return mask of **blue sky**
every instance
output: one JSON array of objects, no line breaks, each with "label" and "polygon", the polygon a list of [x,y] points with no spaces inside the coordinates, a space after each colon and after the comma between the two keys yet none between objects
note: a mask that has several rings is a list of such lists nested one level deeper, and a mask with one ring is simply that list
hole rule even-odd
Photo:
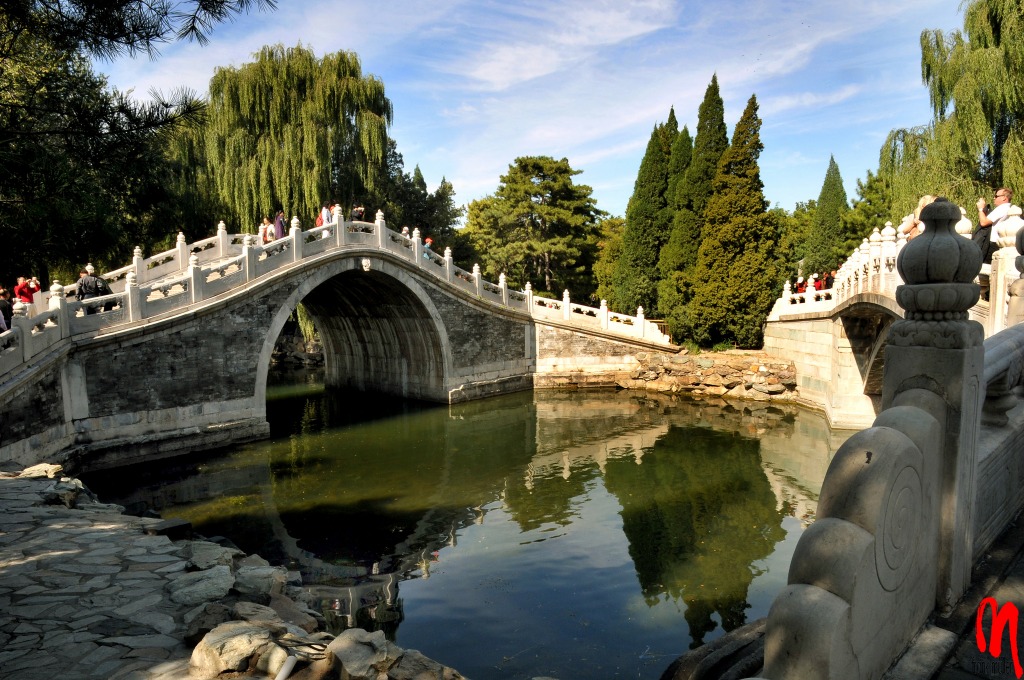
[{"label": "blue sky", "polygon": [[890,129],[925,124],[931,117],[927,91],[921,82],[919,37],[924,28],[951,30],[963,26],[958,4],[933,0],[788,1],[724,0],[693,2],[666,0],[493,0],[283,1],[275,12],[248,14],[214,28],[209,45],[183,43],[163,45],[159,58],[122,59],[97,65],[115,87],[143,97],[152,88],[166,92],[185,85],[203,96],[216,66],[242,65],[265,44],[306,45],[319,55],[340,50],[356,51],[365,71],[382,79],[395,111],[391,132],[410,172],[418,163],[431,189],[444,177],[453,183],[458,204],[491,194],[515,157],[529,155],[566,156],[573,168],[584,171],[575,181],[591,186],[599,208],[623,216],[652,127],[674,106],[679,123],[696,132],[697,110],[713,72],[718,74],[730,134],[750,95],[756,93],[763,122],[760,165],[767,200],[788,210],[819,193],[831,154],[836,157],[850,198],[855,196],[856,180],[877,167],[879,148]]}]

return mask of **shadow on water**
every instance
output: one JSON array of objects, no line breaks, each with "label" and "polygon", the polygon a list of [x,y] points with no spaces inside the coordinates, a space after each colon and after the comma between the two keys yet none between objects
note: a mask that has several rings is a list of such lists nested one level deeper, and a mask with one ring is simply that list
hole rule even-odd
[{"label": "shadow on water", "polygon": [[409,402],[387,396],[326,391],[313,378],[267,388],[271,439],[213,455],[205,454],[83,477],[104,500],[189,520],[200,534],[226,536],[242,549],[301,572],[305,586],[317,594],[334,633],[351,626],[382,630],[402,646],[416,648],[476,679],[522,676],[655,678],[677,654],[765,614],[774,594],[785,584],[789,558],[802,528],[813,520],[821,478],[844,433],[829,432],[821,416],[796,409],[617,392],[521,393],[450,406]]}]

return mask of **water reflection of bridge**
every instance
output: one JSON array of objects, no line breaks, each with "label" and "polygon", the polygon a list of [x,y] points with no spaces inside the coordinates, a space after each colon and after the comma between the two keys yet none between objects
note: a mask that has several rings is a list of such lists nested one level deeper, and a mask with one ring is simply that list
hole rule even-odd
[{"label": "water reflection of bridge", "polygon": [[[178,503],[189,506],[185,514],[202,534],[231,536],[245,550],[301,571],[304,583],[320,597],[325,613],[336,629],[357,625],[389,631],[403,620],[400,581],[430,576],[431,565],[445,548],[456,546],[464,528],[485,522],[489,510],[500,506],[524,531],[547,525],[572,523],[574,501],[586,493],[586,483],[599,478],[622,507],[623,526],[643,591],[653,598],[662,593],[685,600],[696,636],[713,627],[709,614],[717,608],[743,613],[747,585],[730,587],[729,601],[695,599],[685,584],[699,578],[677,564],[703,558],[697,546],[712,536],[715,544],[735,538],[706,522],[715,515],[716,493],[751,496],[745,517],[758,519],[757,551],[770,551],[779,536],[779,518],[793,514],[805,523],[814,516],[820,482],[829,458],[823,450],[832,447],[823,417],[757,403],[695,402],[664,396],[552,392],[541,392],[486,403],[471,402],[425,412],[427,437],[444,443],[435,454],[416,450],[414,436],[391,445],[373,442],[375,431],[368,431],[346,446],[378,446],[365,458],[338,462],[330,451],[340,445],[325,434],[242,450],[227,459],[169,463],[157,478],[179,480],[144,487],[120,502],[162,509]],[[665,439],[695,439],[694,458],[678,468],[688,481],[681,488],[697,500],[649,499],[643,489],[657,481],[639,474],[648,455],[666,455]],[[350,532],[345,519],[327,506],[342,501],[352,487],[366,492],[363,501],[388,531],[349,551],[324,552],[322,534]],[[744,439],[742,487],[714,487],[715,477],[700,470],[718,466],[714,447],[708,449],[693,433],[707,432],[715,442]],[[423,497],[414,510],[397,509],[381,496],[396,483],[386,478],[397,468],[422,465]],[[308,403],[299,421],[304,429],[319,417],[327,424],[335,412],[326,406],[310,421]],[[751,561],[765,556],[746,553],[734,556],[749,585]],[[382,488],[361,488],[352,467],[375,465],[358,473]],[[481,451],[480,429],[494,442]],[[713,488],[705,494],[698,486],[706,482]],[[652,549],[659,557],[640,557]],[[676,538],[662,536],[667,527]]]}]

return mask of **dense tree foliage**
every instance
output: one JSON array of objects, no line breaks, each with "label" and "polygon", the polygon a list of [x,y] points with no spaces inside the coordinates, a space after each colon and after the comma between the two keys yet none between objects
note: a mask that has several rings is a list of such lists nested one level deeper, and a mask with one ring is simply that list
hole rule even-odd
[{"label": "dense tree foliage", "polygon": [[469,207],[465,231],[479,256],[483,273],[493,281],[504,272],[510,287],[523,288],[528,281],[536,291],[560,297],[564,289],[568,289],[576,300],[588,300],[596,290],[592,269],[596,256],[599,219],[605,214],[597,207],[589,186],[574,184],[572,178],[582,172],[571,168],[567,159],[556,160],[546,156],[518,157],[503,177],[495,194],[472,202]]},{"label": "dense tree foliage", "polygon": [[857,189],[858,197],[853,202],[852,208],[844,213],[841,218],[842,231],[844,235],[844,241],[841,250],[847,254],[852,253],[854,247],[859,246],[863,239],[869,237],[875,228],[882,229],[887,221],[897,223],[893,214],[888,183],[884,177],[869,170],[864,180],[857,179]]},{"label": "dense tree foliage", "polygon": [[934,118],[927,126],[892,130],[881,151],[880,172],[890,182],[895,213],[906,214],[914,208],[920,195],[929,194],[943,195],[966,207],[973,204],[979,195],[989,195],[999,186],[1024,187],[1024,93],[1020,85],[1024,80],[1024,19],[1019,2],[1012,0],[971,0],[964,4],[964,28],[948,34],[936,29],[922,32],[922,78],[929,89]]},{"label": "dense tree foliage", "polygon": [[763,147],[759,133],[761,124],[756,97],[751,96],[734,132],[731,144],[722,156],[703,215],[704,235],[695,269],[693,297],[685,310],[690,336],[701,346],[730,343],[749,348],[761,347],[764,321],[778,295],[781,279],[778,264],[779,225],[768,212],[757,160]]},{"label": "dense tree foliage", "polygon": [[780,258],[785,265],[791,276],[795,276],[806,253],[806,249],[813,226],[817,203],[813,199],[806,202],[798,202],[791,214],[779,207],[771,209],[771,213],[780,227]]},{"label": "dense tree foliage", "polygon": [[678,183],[674,200],[675,210],[670,238],[660,257],[659,267],[664,277],[680,272],[685,273],[695,265],[702,238],[702,215],[712,191],[712,186],[721,157],[729,145],[727,129],[724,119],[724,106],[719,90],[717,75],[713,75],[698,111],[698,124],[691,157],[682,180]]},{"label": "dense tree foliage", "polygon": [[832,156],[817,201],[813,224],[806,247],[803,268],[804,273],[824,272],[834,269],[845,260],[850,251],[845,250],[847,239],[843,229],[842,216],[850,209],[838,165]]},{"label": "dense tree foliage", "polygon": [[59,1],[47,2],[15,0],[0,7],[0,219],[5,235],[5,256],[0,267],[0,283],[9,284],[14,276],[34,273],[47,283],[51,269],[66,280],[77,275],[77,267],[89,259],[101,265],[109,254],[122,261],[131,245],[149,246],[169,231],[163,220],[177,212],[171,192],[176,175],[184,171],[164,162],[172,130],[198,121],[204,105],[183,89],[166,98],[155,92],[151,103],[139,104],[123,94],[109,89],[104,79],[93,72],[88,58],[154,53],[157,45],[181,38],[203,41],[212,24],[254,7],[274,7],[274,3],[243,0],[163,3]]},{"label": "dense tree foliage", "polygon": [[622,245],[622,256],[617,262],[610,303],[615,309],[635,311],[641,305],[649,315],[655,313],[658,276],[656,266],[659,253],[668,237],[671,214],[666,196],[669,184],[669,171],[672,149],[678,133],[674,109],[671,109],[667,123],[656,125],[650,137],[626,211],[626,222]]},{"label": "dense tree foliage", "polygon": [[620,217],[609,217],[602,220],[599,225],[598,248],[598,256],[593,269],[597,285],[596,297],[600,300],[607,300],[614,295],[614,280],[616,265],[621,256],[623,235],[625,228],[625,220]]},{"label": "dense tree foliage", "polygon": [[206,143],[207,164],[215,177],[218,196],[230,209],[230,223],[246,225],[282,206],[287,213],[311,219],[325,199],[349,204],[365,189],[373,191],[381,180],[381,167],[388,149],[387,127],[392,120],[392,107],[379,78],[363,74],[357,54],[343,51],[317,58],[309,48],[276,46],[263,47],[251,64],[218,69],[211,81]]}]

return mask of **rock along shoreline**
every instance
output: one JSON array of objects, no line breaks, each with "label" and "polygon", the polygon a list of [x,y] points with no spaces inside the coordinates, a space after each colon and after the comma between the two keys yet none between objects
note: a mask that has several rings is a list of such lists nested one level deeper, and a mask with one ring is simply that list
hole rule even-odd
[{"label": "rock along shoreline", "polygon": [[403,650],[386,640],[383,633],[351,629],[335,637],[324,631],[325,621],[295,573],[216,542],[192,537],[189,523],[124,515],[122,506],[101,503],[76,479],[64,476],[59,465],[42,464],[21,470],[0,471],[0,667],[5,677],[33,680],[96,678],[104,680],[154,680],[224,678],[329,679],[460,680],[461,674],[412,650]]}]

